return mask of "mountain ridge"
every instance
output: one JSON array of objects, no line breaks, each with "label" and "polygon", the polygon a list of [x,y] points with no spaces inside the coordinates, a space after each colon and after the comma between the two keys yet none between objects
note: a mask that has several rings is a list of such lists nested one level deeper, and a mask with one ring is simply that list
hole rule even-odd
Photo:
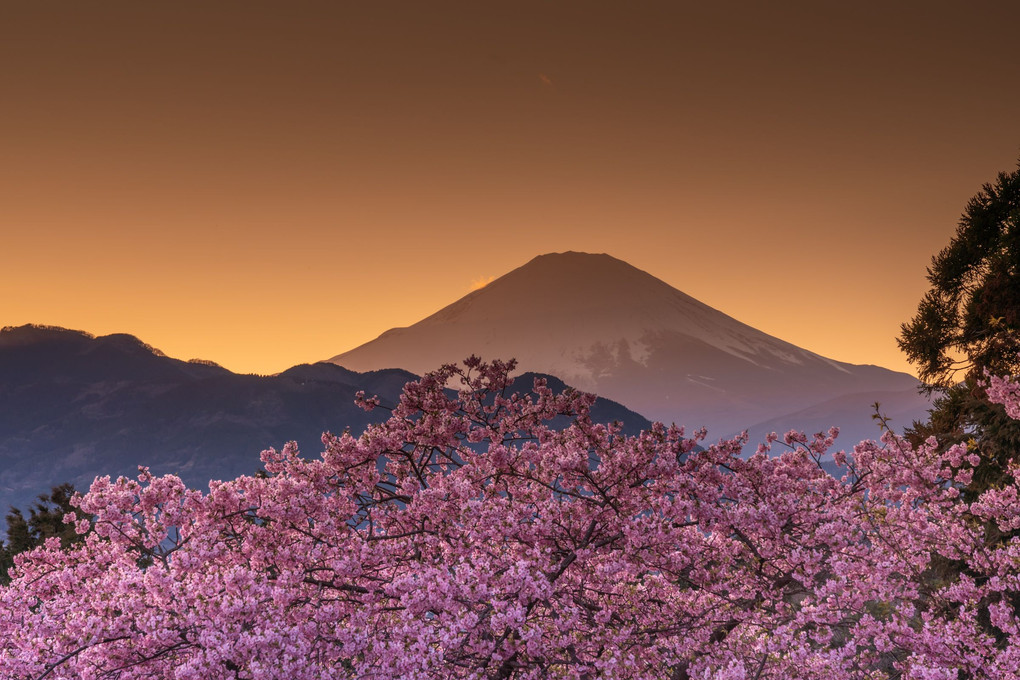
[{"label": "mountain ridge", "polygon": [[[235,374],[218,365],[174,359],[127,333],[98,337],[82,331],[28,325],[0,330],[0,512],[12,505],[23,507],[58,483],[71,482],[84,491],[96,475],[136,475],[138,465],[149,466],[154,474],[178,473],[190,487],[205,489],[210,479],[228,479],[260,469],[260,451],[296,440],[305,456],[317,456],[323,431],[339,432],[347,428],[357,435],[369,424],[388,418],[386,408],[366,412],[354,403],[357,391],[380,396],[383,405],[395,405],[405,384],[418,376],[400,369],[354,372],[332,364],[299,364],[273,376]],[[602,398],[593,409],[595,419],[623,420],[632,434],[650,424],[644,417]]]}]

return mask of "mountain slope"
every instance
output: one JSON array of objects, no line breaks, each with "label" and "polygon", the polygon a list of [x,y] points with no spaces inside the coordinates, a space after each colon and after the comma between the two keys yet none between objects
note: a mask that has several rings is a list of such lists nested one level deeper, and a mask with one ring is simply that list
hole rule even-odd
[{"label": "mountain slope", "polygon": [[[150,466],[155,473],[178,473],[192,488],[206,489],[209,479],[227,479],[259,470],[261,450],[296,439],[304,455],[315,457],[322,449],[320,438],[324,430],[361,432],[368,424],[387,418],[388,410],[380,409],[367,413],[353,402],[358,390],[380,396],[383,405],[393,405],[413,374],[395,369],[357,373],[329,363],[296,366],[276,376],[238,375],[211,363],[174,360],[128,334],[97,337],[79,331],[32,326],[0,330],[0,514],[10,505],[24,507],[37,495],[66,480],[85,490],[96,475],[134,475],[139,465]],[[623,419],[632,433],[649,425],[647,419],[602,399],[593,407],[593,417],[600,420]],[[521,389],[531,389],[531,379],[520,380]]]},{"label": "mountain slope", "polygon": [[392,329],[366,344],[329,359],[354,371],[398,366],[417,373],[476,353],[485,358],[517,358],[521,369],[554,374],[573,385],[620,402],[646,416],[696,427],[707,426],[713,434],[725,434],[844,395],[910,390],[918,383],[912,376],[873,366],[854,365],[829,359],[759,331],[704,304],[647,273],[609,255],[570,252],[542,255],[409,327]]}]

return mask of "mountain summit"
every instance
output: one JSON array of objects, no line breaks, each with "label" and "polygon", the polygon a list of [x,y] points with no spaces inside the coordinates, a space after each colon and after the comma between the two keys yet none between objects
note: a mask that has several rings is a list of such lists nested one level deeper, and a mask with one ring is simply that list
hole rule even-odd
[{"label": "mountain summit", "polygon": [[785,415],[827,403],[860,406],[854,422],[866,424],[868,436],[877,437],[868,408],[878,397],[894,395],[908,417],[920,417],[925,401],[908,397],[918,385],[915,377],[877,367],[849,364],[826,358],[757,330],[697,300],[649,274],[607,254],[569,252],[542,255],[409,327],[392,329],[361,346],[329,360],[357,371],[396,367],[420,373],[474,354],[487,358],[517,358],[520,369],[553,374],[572,385],[614,399],[651,418],[697,427],[707,426],[714,435],[727,434],[759,422],[780,423]]}]

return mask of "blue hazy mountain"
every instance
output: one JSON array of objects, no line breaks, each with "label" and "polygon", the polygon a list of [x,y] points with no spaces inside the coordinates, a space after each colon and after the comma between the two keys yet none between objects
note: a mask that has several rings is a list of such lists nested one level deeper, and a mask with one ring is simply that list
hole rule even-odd
[{"label": "blue hazy mountain", "polygon": [[[96,475],[134,475],[141,464],[158,473],[176,473],[194,488],[205,489],[210,479],[228,479],[260,469],[260,451],[296,440],[305,456],[315,457],[322,451],[321,434],[325,431],[359,433],[370,423],[386,418],[386,409],[366,412],[353,403],[358,390],[380,397],[384,406],[395,404],[405,383],[417,376],[401,369],[355,372],[330,363],[301,364],[274,376],[238,375],[210,362],[184,361],[168,357],[132,336],[121,334],[95,337],[83,332],[51,327],[27,326],[0,330],[0,513],[12,504],[23,508],[38,494],[68,480],[84,491]],[[622,420],[633,433],[649,425],[645,418],[614,403],[599,399],[592,415],[599,420]],[[525,390],[532,386],[531,375],[518,381]],[[566,389],[561,381],[549,379],[553,390]]]}]

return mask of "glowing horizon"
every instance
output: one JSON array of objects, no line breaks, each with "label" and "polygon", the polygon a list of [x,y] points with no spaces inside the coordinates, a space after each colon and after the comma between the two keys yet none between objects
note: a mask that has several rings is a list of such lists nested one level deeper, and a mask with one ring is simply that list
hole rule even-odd
[{"label": "glowing horizon", "polygon": [[[120,333],[125,333],[137,337],[138,339],[173,358],[184,360],[191,360],[212,361],[236,373],[250,373],[262,375],[271,375],[280,372],[300,363],[313,363],[317,361],[321,361],[354,348],[377,337],[390,328],[407,326],[422,319],[418,318],[403,324],[396,323],[385,328],[363,341],[323,356],[316,358],[295,359],[275,370],[259,370],[248,367],[239,368],[207,356],[196,356],[177,354],[162,347],[157,343],[149,342],[146,338],[130,329],[106,330],[99,332],[95,332],[88,329],[69,326],[57,323],[43,323],[36,321],[25,321],[21,323],[4,324],[6,326],[19,326],[26,325],[47,326],[85,332],[93,336],[102,336]],[[482,276],[472,281],[463,295],[480,290],[484,288],[507,272],[503,272],[499,275]],[[459,296],[437,306],[433,311],[422,315],[422,318],[451,304],[463,296]],[[904,371],[916,376],[916,372],[909,368]],[[450,361],[456,361],[464,357],[450,357]],[[828,358],[845,361],[839,357],[829,356]],[[719,309],[724,313],[731,315],[724,309]],[[187,338],[188,343],[193,342],[193,339]],[[742,319],[735,317],[739,321],[747,322]],[[803,349],[814,350],[808,346]],[[849,362],[853,363],[869,363],[867,362]],[[901,367],[892,370],[903,370]],[[785,340],[783,336],[775,336]],[[255,357],[256,362],[261,358]]]},{"label": "glowing horizon", "polygon": [[609,253],[757,329],[832,359],[911,371],[895,344],[900,324],[910,319],[927,287],[924,267],[950,240],[966,202],[999,171],[1015,168],[1020,146],[1020,89],[1011,48],[1020,5],[983,8],[828,6],[802,2],[775,8],[752,2],[692,8],[666,3],[632,7],[573,7],[525,2],[507,8],[457,2],[438,8],[407,2],[398,9],[312,1],[298,11],[271,3],[159,6],[115,0],[101,6],[7,7],[0,29],[2,94],[0,196],[4,267],[0,280],[0,325],[49,324],[101,334],[128,332],[173,357],[210,359],[236,372],[269,374],[345,352],[394,327],[410,325],[539,254],[571,250]]}]

